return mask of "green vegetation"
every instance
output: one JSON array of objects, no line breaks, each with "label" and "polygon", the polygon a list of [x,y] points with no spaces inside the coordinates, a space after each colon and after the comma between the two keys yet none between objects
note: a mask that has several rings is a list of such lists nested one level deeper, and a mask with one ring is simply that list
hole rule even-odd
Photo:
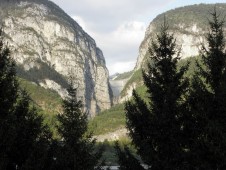
[{"label": "green vegetation", "polygon": [[[144,83],[146,87],[149,98],[145,100],[138,95],[136,91],[133,91],[133,99],[125,103],[126,125],[133,143],[137,150],[137,152],[148,167],[154,170],[163,169],[186,169],[186,163],[182,158],[187,154],[183,147],[183,134],[182,130],[184,115],[186,112],[185,108],[186,101],[184,97],[189,86],[188,79],[184,78],[184,75],[188,68],[187,64],[178,69],[177,66],[180,58],[176,56],[181,52],[176,47],[176,42],[174,36],[168,33],[168,26],[164,19],[164,23],[159,34],[157,34],[155,42],[153,40],[149,49],[149,57],[153,64],[149,63],[148,68],[143,74]],[[141,164],[126,149],[124,152],[118,148],[118,156],[121,157],[120,167],[126,167],[130,166],[130,162],[134,162],[139,169],[145,169],[137,165]],[[146,100],[148,100],[148,105]]]},{"label": "green vegetation", "polygon": [[[206,169],[221,170],[225,169],[226,165],[226,126],[225,122],[226,118],[226,107],[225,103],[226,95],[226,65],[225,38],[223,26],[225,24],[225,20],[221,20],[215,6],[213,13],[211,12],[212,18],[209,22],[209,28],[210,30],[206,37],[208,43],[208,47],[202,49],[201,54],[201,64],[197,66],[199,69],[194,75],[191,82],[190,91],[188,98],[189,108],[185,123],[183,124],[186,135],[184,138],[185,144],[189,151],[187,157],[188,163],[192,168],[201,169]],[[194,155],[191,158],[190,155]]]},{"label": "green vegetation", "polygon": [[142,70],[140,69],[135,71],[134,71],[131,77],[126,84],[121,92],[121,96],[125,96],[126,95],[126,91],[134,82],[137,86],[141,85],[142,81]]},{"label": "green vegetation", "polygon": [[[70,97],[65,100],[62,108],[62,100],[56,92],[42,88],[36,84],[45,79],[53,80],[63,87],[68,87],[67,79],[54,70],[54,66],[50,66],[40,60],[35,61],[37,65],[26,72],[21,65],[17,69],[20,78],[16,78],[14,64],[8,57],[9,53],[8,48],[4,49],[0,41],[0,90],[0,142],[0,169],[55,169],[93,169],[99,162],[100,150],[105,147],[103,157],[108,165],[120,164],[121,169],[143,169],[139,164],[140,160],[134,152],[138,152],[146,163],[154,169],[204,169],[223,170],[226,166],[226,134],[225,130],[226,110],[225,102],[226,94],[225,88],[226,84],[225,57],[225,41],[223,37],[223,22],[217,22],[220,18],[215,14],[214,22],[210,22],[211,30],[207,37],[210,46],[209,50],[205,51],[201,56],[180,60],[172,58],[174,51],[173,37],[166,37],[164,32],[158,39],[162,48],[159,48],[158,44],[153,43],[152,53],[157,64],[155,68],[150,67],[144,77],[144,83],[141,70],[128,72],[120,75],[116,80],[130,78],[122,92],[123,97],[130,85],[136,84],[136,92],[133,101],[127,102],[125,112],[123,104],[119,104],[103,112],[88,122],[87,115],[81,111],[81,104],[76,97],[76,90],[70,86]],[[206,29],[206,14],[212,9],[212,5],[203,4],[180,8],[165,13],[173,31],[192,34],[188,29],[195,24],[202,29]],[[42,0],[28,0],[28,1],[47,5],[49,9],[48,14],[45,20],[54,20],[75,30],[79,26],[66,14],[60,8],[50,1]],[[118,130],[128,125],[133,142],[136,146],[136,150],[128,137],[121,139],[114,149],[114,143],[106,141],[96,144],[89,132],[93,131],[95,136]],[[8,6],[12,7],[19,0],[12,0],[0,2],[1,10]],[[160,14],[153,22],[157,33],[160,25],[159,23],[164,14]],[[25,6],[11,11],[17,16],[22,16]],[[32,56],[38,53],[23,46],[24,53]],[[225,15],[226,5],[222,4],[216,7],[219,12]],[[188,88],[186,77],[191,80],[192,85]],[[60,53],[71,52],[70,49],[63,49]],[[25,30],[36,33],[31,27]],[[166,43],[170,49],[166,49],[162,42]],[[186,68],[188,61],[190,65],[187,72]],[[128,145],[128,149],[122,149],[124,145]],[[161,54],[166,54],[171,53],[162,58]],[[86,33],[82,32],[78,36],[82,36]],[[185,102],[187,95],[189,104]],[[26,91],[20,90],[19,85]],[[103,65],[102,61],[96,65]],[[184,94],[185,90],[191,94]],[[120,160],[115,157],[116,153]],[[32,7],[33,3],[27,5]],[[152,106],[150,110],[148,103]],[[170,56],[170,60],[165,59]],[[148,57],[149,53],[144,56]]]},{"label": "green vegetation", "polygon": [[[111,108],[100,113],[92,119],[89,122],[89,130],[93,132],[94,135],[98,135],[105,134],[111,132],[113,132],[122,128],[125,128],[125,117],[124,104],[117,104]],[[136,88],[138,94],[145,98],[147,98],[148,97],[146,91],[147,90],[145,86],[143,85],[140,86]]]},{"label": "green vegetation", "polygon": [[[139,70],[135,71],[131,78],[128,81],[124,87],[121,93],[122,96],[124,96],[126,95],[126,91],[134,82],[137,85],[136,90],[140,96],[141,95],[143,97],[147,97],[146,89],[144,85],[143,84],[142,72],[140,68]],[[185,74],[185,77],[188,77],[190,79],[194,73],[197,69],[196,62],[200,63],[201,56],[197,56],[195,57],[191,57],[179,60],[178,65],[177,64],[178,69],[184,66],[188,63],[190,63],[189,66],[188,70]]]},{"label": "green vegetation", "polygon": [[62,113],[62,99],[57,92],[54,91],[49,89],[46,89],[24,79],[20,78],[19,77],[18,81],[21,87],[27,91],[32,100],[32,102],[38,110],[41,115],[43,115],[44,119],[44,124],[48,125],[50,129],[50,130],[53,134],[53,138],[59,138],[59,136],[56,129],[57,120],[56,118],[56,114],[61,113]]},{"label": "green vegetation", "polygon": [[10,56],[10,51],[4,44],[2,38],[2,30],[0,30],[0,97],[0,154],[1,155],[0,162],[0,169],[5,170],[12,169],[10,170],[22,169],[26,170],[31,169],[49,169],[47,164],[44,164],[52,157],[48,157],[49,147],[51,145],[52,137],[48,127],[43,124],[43,117],[39,114],[34,106],[33,107],[29,96],[26,91],[20,89],[18,81],[16,75],[15,63]]},{"label": "green vegetation", "polygon": [[90,131],[93,131],[93,134],[96,135],[104,134],[110,132],[112,132],[121,128],[124,128],[125,126],[125,119],[124,108],[123,104],[120,104],[113,106],[111,109],[104,111],[100,113],[92,119],[91,119],[89,123],[89,127]]},{"label": "green vegetation", "polygon": [[[82,107],[83,107],[82,102],[77,100],[77,89],[73,88],[72,79],[69,85],[68,92],[69,95],[62,101],[62,112],[58,113],[56,117],[51,117],[47,116],[56,109],[60,109],[61,100],[56,93],[46,90],[38,86],[16,76],[16,68],[14,60],[10,56],[10,50],[4,46],[2,39],[2,30],[0,30],[0,114],[0,156],[0,170],[12,170],[21,169],[26,170],[35,169],[42,169],[57,170],[68,169],[66,170],[78,169],[91,170],[100,169],[100,160],[103,152],[101,148],[96,147],[96,143],[92,136],[92,134],[88,133],[88,113],[84,113]],[[56,131],[58,135],[57,139],[50,130],[52,124],[56,125]],[[23,89],[28,89],[33,99],[29,96],[28,92]],[[46,121],[45,123],[43,113],[45,116]],[[43,108],[46,110],[41,110]]]},{"label": "green vegetation", "polygon": [[[184,32],[186,35],[186,29],[189,28],[195,24],[196,24],[198,28],[200,28],[204,30],[208,30],[207,19],[207,15],[209,15],[209,12],[213,10],[214,5],[210,4],[200,4],[198,5],[192,5],[184,7],[177,8],[166,12],[157,16],[153,21],[153,23],[156,27],[155,29],[156,31],[160,30],[161,22],[166,15],[167,19],[168,24],[169,22],[170,30],[174,30],[174,32],[179,31]],[[220,17],[222,20],[226,13],[226,4],[217,4],[216,7],[217,11],[222,14]],[[191,34],[191,32],[188,33]]]},{"label": "green vegetation", "polygon": [[[164,24],[161,29],[160,34],[157,35],[157,40],[153,42],[149,50],[150,56],[154,62],[154,67],[150,63],[148,69],[143,75],[144,83],[147,88],[150,95],[149,99],[150,106],[134,91],[132,100],[125,103],[126,120],[126,124],[133,143],[142,159],[149,169],[157,170],[162,169],[176,169],[180,170],[187,169],[200,169],[223,170],[226,166],[226,127],[225,123],[226,117],[226,108],[225,104],[226,92],[226,59],[224,29],[223,30],[224,21],[220,19],[215,7],[212,13],[212,20],[209,21],[210,30],[206,37],[208,44],[207,48],[203,47],[199,57],[193,59],[189,58],[190,64],[190,72],[187,72],[188,66],[186,62],[181,62],[179,67],[175,67],[180,59],[177,57],[173,57],[175,53],[178,53],[173,36],[168,33],[168,27]],[[120,147],[116,146],[117,154],[119,158],[120,169],[126,169],[131,166],[131,162],[136,163],[137,169],[144,169],[138,166],[139,162],[127,149],[123,151]]]},{"label": "green vegetation", "polygon": [[[103,156],[102,154],[102,159],[105,160],[106,165],[118,165],[118,161],[115,148],[114,149],[115,145],[115,142],[114,141],[110,141],[104,140],[106,141],[97,143],[97,149],[103,147],[104,149]],[[126,145],[133,154],[137,156],[136,154],[136,150],[134,146],[132,144],[130,139],[128,138],[121,138],[118,142],[120,147],[122,147]]]},{"label": "green vegetation", "polygon": [[[159,15],[150,23],[151,27],[151,31],[145,36],[145,41],[144,39],[143,43],[151,42],[151,40],[159,31],[162,24],[162,21],[165,16],[169,25],[169,29],[171,33],[172,32],[176,35],[180,34],[191,35],[195,37],[201,37],[201,35],[204,39],[206,33],[208,32],[208,20],[207,16],[209,15],[211,10],[213,9],[215,5],[213,4],[201,4],[197,5],[193,5],[182,7],[177,8],[166,12]],[[221,15],[220,14],[219,18],[223,19],[226,14],[226,3],[221,3],[223,4],[218,4],[217,3],[216,8]],[[147,49],[144,55],[144,58],[142,62],[142,67],[144,68],[145,67],[145,63],[148,63],[147,60],[149,54]],[[226,25],[223,25],[224,29],[226,29]]]},{"label": "green vegetation", "polygon": [[199,56],[193,56],[195,57],[191,57],[184,59],[180,60],[178,63],[178,69],[182,67],[183,66],[184,66],[188,63],[189,63],[189,67],[187,72],[185,73],[185,77],[189,78],[190,79],[193,77],[194,73],[198,70],[197,65],[197,63],[200,63],[201,65],[200,59],[202,58]]},{"label": "green vegetation", "polygon": [[46,63],[42,61],[39,59],[38,59],[34,61],[35,65],[38,65],[34,67],[29,69],[30,70],[25,71],[23,65],[19,65],[16,67],[17,71],[17,75],[22,78],[28,80],[37,84],[42,81],[46,79],[52,80],[59,84],[60,85],[64,88],[67,88],[68,86],[68,84],[66,78],[55,70],[52,66],[50,66]]},{"label": "green vegetation", "polygon": [[[125,127],[125,113],[123,104],[118,104],[109,109],[102,112],[97,115],[97,116],[90,120],[89,124],[89,128],[94,134],[95,135],[105,134],[106,133],[115,131],[123,127]],[[143,99],[147,100],[149,96],[147,92],[147,88],[146,87],[143,83],[141,70],[137,70],[133,75],[131,79],[129,85],[131,82],[135,82],[139,84],[138,85],[135,90]],[[200,63],[201,56],[196,56],[198,57],[190,57],[185,59],[179,60],[178,65],[178,69],[185,65],[189,62],[190,64],[188,70],[185,74],[185,77],[187,77],[190,79],[197,69],[196,62]],[[125,86],[124,91],[126,88]]]},{"label": "green vegetation", "polygon": [[143,166],[141,165],[140,160],[139,161],[133,153],[131,153],[131,151],[128,146],[125,146],[121,147],[117,141],[115,144],[115,148],[118,159],[118,163],[120,166],[120,170],[145,170]]},{"label": "green vegetation", "polygon": [[52,90],[48,89],[46,89],[26,80],[19,78],[19,82],[22,88],[26,89],[34,103],[39,107],[42,108],[46,115],[47,114],[56,114],[62,111],[62,106],[61,108],[62,100],[58,93]]},{"label": "green vegetation", "polygon": [[95,144],[97,143],[90,133],[87,134],[88,126],[88,113],[84,112],[82,108],[83,106],[81,101],[77,100],[77,90],[74,86],[71,79],[68,90],[67,88],[68,96],[63,101],[62,108],[63,106],[63,110],[62,114],[58,114],[57,117],[58,122],[57,130],[61,138],[61,142],[59,144],[57,148],[56,157],[56,163],[53,169],[63,170],[61,169],[71,170],[75,170],[79,169],[84,170],[95,170],[99,169],[99,161],[102,155],[102,149],[97,149]]}]

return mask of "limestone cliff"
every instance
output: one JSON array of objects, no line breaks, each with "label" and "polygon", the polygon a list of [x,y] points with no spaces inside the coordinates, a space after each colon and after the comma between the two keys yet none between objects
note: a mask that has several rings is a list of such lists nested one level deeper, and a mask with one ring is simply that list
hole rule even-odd
[{"label": "limestone cliff", "polygon": [[[160,30],[161,24],[162,26],[164,19],[165,15],[169,28],[169,32],[176,38],[176,42],[178,46],[177,48],[182,50],[180,55],[182,59],[187,57],[198,56],[201,48],[201,44],[206,45],[205,38],[205,34],[207,33],[209,25],[208,24],[208,18],[211,19],[210,11],[213,11],[215,4],[201,4],[195,5],[187,6],[168,11],[159,15],[151,22],[146,31],[144,39],[141,44],[139,50],[139,54],[136,65],[134,70],[134,74],[137,74],[146,64],[149,56],[148,49],[152,40],[155,40],[155,36]],[[143,84],[136,77],[132,76],[133,81],[132,81],[124,87],[124,92],[121,97],[121,102],[127,100],[132,94],[132,90],[138,86]],[[226,14],[226,4],[216,4],[216,9],[223,18]],[[225,26],[225,34],[226,32],[226,24]]]},{"label": "limestone cliff", "polygon": [[[169,28],[169,32],[173,34],[176,39],[176,43],[181,50],[181,58],[184,58],[199,55],[199,51],[203,42],[205,45],[205,35],[207,32],[209,27],[208,23],[208,19],[212,19],[210,14],[214,9],[215,4],[200,4],[198,5],[194,5],[177,8],[166,12],[159,15],[151,22],[146,31],[144,39],[141,44],[139,50],[139,54],[136,65],[135,70],[137,70],[142,67],[142,63],[145,63],[147,52],[151,42],[156,35],[160,30],[161,24],[162,26],[164,19],[164,15]],[[221,14],[222,18],[226,15],[226,4],[216,4],[216,9],[219,14]],[[226,24],[225,29],[226,31]]]},{"label": "limestone cliff", "polygon": [[83,102],[85,106],[92,116],[101,110],[110,108],[112,103],[112,93],[109,84],[108,71],[105,65],[105,60],[102,52],[96,45],[94,39],[87,34],[80,26],[61,9],[51,1],[45,0],[1,0],[0,5],[0,18],[3,25],[5,36],[5,40],[12,51],[12,55],[18,64],[18,71],[19,75],[36,83],[46,88],[56,90],[63,98],[66,94],[67,81],[70,75],[78,88],[78,96]]}]

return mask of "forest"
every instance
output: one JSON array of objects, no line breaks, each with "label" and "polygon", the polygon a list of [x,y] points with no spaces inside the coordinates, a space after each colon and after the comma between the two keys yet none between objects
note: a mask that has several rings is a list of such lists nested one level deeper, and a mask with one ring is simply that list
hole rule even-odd
[{"label": "forest", "polygon": [[[181,64],[180,51],[177,46],[174,36],[168,32],[169,27],[166,19],[162,22],[159,32],[152,41],[149,50],[150,63],[142,70],[137,71],[134,78],[142,76],[145,88],[140,92],[145,94],[145,99],[138,90],[134,90],[132,99],[112,110],[116,112],[120,109],[124,109],[125,115],[124,122],[128,131],[131,141],[125,145],[120,142],[98,144],[89,128],[88,113],[83,111],[83,104],[77,97],[77,90],[71,78],[63,84],[69,84],[67,88],[67,96],[61,103],[62,112],[57,114],[54,125],[55,135],[48,124],[44,123],[45,119],[36,106],[28,93],[21,84],[17,76],[16,62],[10,57],[10,50],[4,42],[4,35],[1,29],[0,34],[0,142],[0,170],[100,170],[105,168],[106,161],[103,157],[103,151],[112,144],[117,158],[117,164],[120,170],[140,170],[144,169],[157,170],[226,170],[226,164],[226,71],[225,36],[223,32],[224,21],[215,9],[211,14],[209,22],[209,32],[206,36],[207,46],[203,45],[198,59],[192,63],[188,61]],[[196,68],[194,72],[187,72],[191,64]],[[54,77],[56,73],[51,70]]]}]

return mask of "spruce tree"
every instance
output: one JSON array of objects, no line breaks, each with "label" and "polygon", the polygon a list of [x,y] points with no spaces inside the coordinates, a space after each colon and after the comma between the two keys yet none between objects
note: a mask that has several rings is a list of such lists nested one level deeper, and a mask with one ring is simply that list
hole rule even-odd
[{"label": "spruce tree", "polygon": [[146,103],[134,90],[133,95],[133,100],[126,103],[125,107],[126,115],[126,122],[130,137],[132,138],[132,141],[136,147],[138,152],[145,164],[149,165],[152,170],[162,170],[183,169],[185,161],[184,158],[184,152],[182,126],[181,119],[183,116],[183,111],[185,102],[184,99],[188,86],[188,80],[183,77],[188,65],[184,66],[177,70],[177,64],[180,58],[179,56],[180,52],[176,46],[176,42],[172,34],[168,34],[168,27],[165,20],[157,37],[155,42],[154,39],[149,50],[151,63],[149,63],[147,71],[143,71],[144,84],[146,85],[149,96],[149,103]]},{"label": "spruce tree", "polygon": [[82,102],[77,100],[77,89],[73,87],[72,80],[68,89],[68,96],[63,102],[63,106],[64,112],[58,115],[59,126],[58,127],[59,134],[62,136],[62,143],[59,148],[58,161],[57,169],[74,170],[92,170],[98,168],[98,162],[101,156],[101,152],[95,151],[95,139],[92,138],[92,135],[87,133],[88,128],[88,124],[87,113],[82,111],[82,106],[83,108]]},{"label": "spruce tree", "polygon": [[20,89],[19,97],[17,100],[17,104],[14,112],[16,119],[15,125],[16,129],[16,139],[13,143],[13,153],[11,153],[10,157],[13,162],[16,162],[17,168],[18,169],[28,170],[31,169],[35,170],[44,169],[48,160],[52,158],[48,157],[48,152],[52,139],[52,135],[48,127],[43,124],[43,117],[39,114],[34,106],[31,106],[31,100],[29,96],[26,91]]},{"label": "spruce tree", "polygon": [[[0,152],[0,169],[4,170],[25,169],[23,168],[30,159],[32,155],[35,151],[40,153],[40,158],[44,160],[43,151],[49,147],[46,144],[44,150],[34,150],[38,146],[38,142],[42,139],[46,139],[45,133],[43,133],[45,128],[42,123],[43,120],[41,116],[39,116],[36,110],[31,108],[30,98],[25,91],[21,90],[16,75],[15,66],[15,62],[10,56],[10,51],[4,44],[2,36],[3,33],[1,29],[0,34],[0,88]],[[31,169],[35,169],[35,165],[33,164]],[[36,161],[37,164],[41,162]]]},{"label": "spruce tree", "polygon": [[8,155],[8,154],[11,150],[12,144],[15,139],[15,131],[14,122],[15,118],[13,114],[14,110],[14,106],[16,102],[16,100],[18,96],[17,92],[18,90],[18,83],[16,79],[15,72],[15,64],[11,58],[9,56],[10,52],[8,48],[4,47],[4,45],[2,35],[2,30],[0,30],[0,84],[0,123],[0,155],[1,155],[0,160],[0,169],[6,169],[7,166],[10,161]]},{"label": "spruce tree", "polygon": [[118,142],[116,142],[115,145],[116,155],[118,158],[119,170],[144,170],[144,167],[140,164],[139,160],[136,159],[133,154],[132,154],[127,146],[123,147],[125,148],[123,149],[120,147]]},{"label": "spruce tree", "polygon": [[220,20],[220,15],[217,14],[215,6],[213,14],[211,12],[212,18],[209,22],[210,30],[206,37],[207,42],[208,46],[203,45],[201,56],[201,64],[198,64],[198,70],[195,75],[192,81],[192,89],[190,95],[190,110],[194,120],[195,120],[192,126],[195,127],[195,132],[191,137],[190,150],[192,156],[191,163],[192,164],[199,169],[203,169],[220,170],[226,169],[226,64],[225,41],[223,31],[224,20]]}]

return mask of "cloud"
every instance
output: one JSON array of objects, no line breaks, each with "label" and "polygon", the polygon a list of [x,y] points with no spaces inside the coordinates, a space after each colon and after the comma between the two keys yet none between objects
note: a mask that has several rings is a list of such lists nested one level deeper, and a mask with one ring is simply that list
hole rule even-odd
[{"label": "cloud", "polygon": [[131,43],[136,44],[138,40],[139,42],[141,38],[141,36],[144,36],[144,33],[146,28],[145,23],[137,21],[131,21],[129,22],[125,22],[120,25],[112,34],[114,38],[120,39],[120,42],[127,43]]},{"label": "cloud", "polygon": [[[138,48],[140,44],[140,43],[144,37],[145,30],[146,28],[145,23],[137,21],[132,21],[124,22],[112,31],[107,33],[97,32],[92,32],[94,31],[88,29],[87,24],[82,17],[78,16],[73,16],[72,18],[86,31],[95,39],[98,46],[103,50],[104,54],[110,74],[113,74],[117,72],[120,73],[131,70],[133,69],[135,65],[135,61],[138,54]],[[125,67],[119,67],[122,69],[118,70],[118,67],[122,62],[124,66]]]},{"label": "cloud", "polygon": [[[136,59],[138,55],[139,46],[144,37],[145,30],[151,20],[149,16],[152,13],[162,7],[174,0],[132,0],[134,1],[128,0],[78,0],[74,1],[70,0],[52,0],[67,12],[74,20],[78,22],[85,31],[94,38],[97,44],[102,50],[104,54],[108,68],[111,74],[115,73],[119,64],[123,62],[126,69],[122,69],[120,70],[132,69],[135,64]],[[116,72],[120,72],[119,70]]]},{"label": "cloud", "polygon": [[[95,33],[94,37],[97,42],[98,45],[104,50],[104,54],[110,74],[114,74],[115,72],[122,73],[122,71],[129,71],[128,69],[132,70],[135,65],[135,61],[138,55],[139,46],[141,41],[143,40],[145,31],[145,25],[143,22],[133,21],[129,21],[123,23],[117,27],[114,31],[108,33],[102,34],[104,33]],[[118,66],[119,63],[123,63],[127,65],[129,65],[129,67],[124,67],[124,69],[119,70],[113,68],[114,66]]]},{"label": "cloud", "polygon": [[78,16],[82,17],[85,21],[89,23],[89,28],[96,31],[108,32],[113,30],[123,22],[133,20],[147,20],[143,18],[148,18],[152,12],[167,5],[167,4],[173,0],[132,0],[134,1],[128,0],[75,0],[77,1],[69,0],[51,0],[56,3],[66,11],[69,15],[74,16]]},{"label": "cloud", "polygon": [[[121,24],[121,25],[111,32],[103,34],[104,33],[97,33],[96,36],[96,40],[97,40],[99,45],[103,48],[109,50],[113,53],[118,51],[119,50],[125,50],[128,46],[132,47],[136,46],[136,51],[138,48],[140,43],[144,37],[145,29],[145,24],[141,22],[135,21],[129,21]],[[118,54],[121,55],[125,55],[123,54]]]},{"label": "cloud", "polygon": [[83,29],[84,30],[88,30],[88,29],[85,22],[82,17],[78,16],[71,16]]},{"label": "cloud", "polygon": [[111,71],[111,75],[115,74],[116,73],[121,73],[125,72],[130,71],[132,70],[135,64],[135,61],[130,61],[126,62],[117,62],[108,66],[109,70]]}]

